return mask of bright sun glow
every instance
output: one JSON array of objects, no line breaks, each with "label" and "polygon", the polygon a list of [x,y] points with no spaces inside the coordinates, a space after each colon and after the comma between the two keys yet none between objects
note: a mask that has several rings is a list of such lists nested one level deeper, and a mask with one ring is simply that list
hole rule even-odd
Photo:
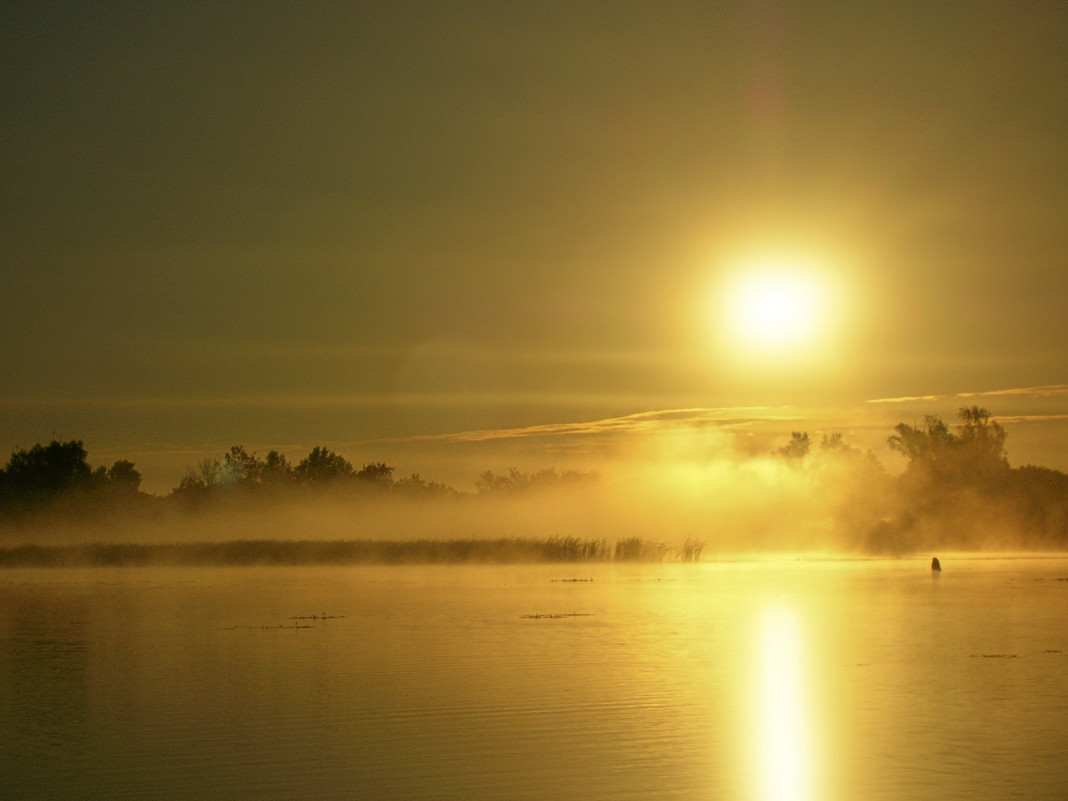
[{"label": "bright sun glow", "polygon": [[830,303],[829,295],[823,279],[813,266],[799,259],[781,258],[749,259],[740,263],[721,291],[717,317],[731,346],[750,356],[797,354],[816,347],[825,332]]},{"label": "bright sun glow", "polygon": [[736,288],[732,304],[733,324],[736,331],[748,341],[762,345],[773,346],[785,344],[807,335],[813,327],[818,299],[813,286],[796,275],[765,273],[757,273],[743,279]]}]

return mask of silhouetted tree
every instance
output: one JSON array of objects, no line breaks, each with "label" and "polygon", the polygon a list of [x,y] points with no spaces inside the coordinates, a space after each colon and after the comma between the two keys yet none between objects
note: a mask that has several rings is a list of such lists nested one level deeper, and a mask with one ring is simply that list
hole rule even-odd
[{"label": "silhouetted tree", "polygon": [[295,474],[299,480],[305,483],[319,484],[353,476],[354,470],[353,465],[340,455],[321,446],[317,446],[295,467]]},{"label": "silhouetted tree", "polygon": [[234,445],[224,456],[220,469],[220,478],[222,483],[231,484],[242,484],[248,486],[254,486],[260,483],[265,466],[264,462],[256,457],[255,453],[250,454],[243,446]]},{"label": "silhouetted tree", "polygon": [[187,468],[186,474],[180,481],[178,486],[172,491],[172,495],[184,504],[191,507],[199,507],[220,483],[221,466],[218,460],[210,458],[206,458],[199,461],[195,467]]},{"label": "silhouetted tree", "polygon": [[482,473],[476,481],[476,489],[479,494],[487,494],[500,492],[514,489],[516,485],[516,479],[520,475],[518,470],[512,467],[510,476],[499,475],[489,470]]},{"label": "silhouetted tree", "polygon": [[447,485],[435,482],[429,482],[422,479],[419,474],[413,473],[408,477],[397,480],[393,485],[393,491],[409,496],[420,497],[435,495],[455,495],[456,491]]},{"label": "silhouetted tree", "polygon": [[908,469],[935,472],[949,459],[955,438],[946,425],[939,417],[929,415],[925,417],[924,427],[920,428],[901,423],[894,427],[895,434],[888,438],[890,448],[904,455],[909,461]]},{"label": "silhouetted tree", "polygon": [[795,432],[791,433],[791,439],[785,446],[781,447],[777,450],[778,454],[789,459],[799,460],[804,458],[809,454],[811,447],[811,442],[807,432]]},{"label": "silhouetted tree", "polygon": [[367,486],[371,486],[382,489],[388,489],[393,485],[392,475],[394,468],[382,462],[377,462],[365,465],[362,469],[355,473],[355,478]]},{"label": "silhouetted tree", "polygon": [[1032,465],[1026,465],[1010,472],[1008,493],[1025,526],[1024,530],[1033,545],[1064,548],[1068,543],[1068,475],[1062,472]]},{"label": "silhouetted tree", "polygon": [[140,472],[135,468],[134,463],[126,460],[117,460],[107,472],[108,485],[118,491],[125,493],[134,493],[138,492],[142,479]]},{"label": "silhouetted tree", "polygon": [[844,443],[843,435],[839,432],[835,432],[830,434],[824,434],[821,439],[820,448],[821,453],[830,454],[839,453],[851,447]]},{"label": "silhouetted tree", "polygon": [[261,476],[264,484],[282,484],[291,481],[294,477],[294,470],[284,455],[275,450],[270,450],[265,457]]},{"label": "silhouetted tree", "polygon": [[899,424],[888,441],[889,445],[908,459],[907,470],[897,481],[900,512],[888,521],[883,533],[892,533],[899,542],[911,547],[924,543],[966,549],[992,544],[993,533],[1022,542],[1032,537],[1033,524],[1023,512],[1029,490],[1021,484],[1005,457],[1005,431],[984,408],[972,406],[960,408],[955,432],[951,432],[940,418],[927,416],[923,428]]},{"label": "silhouetted tree", "polygon": [[961,468],[962,478],[972,483],[988,483],[1003,478],[1009,469],[1005,453],[1006,433],[1001,425],[992,419],[988,410],[976,406],[959,408],[959,422],[957,426],[957,446]]},{"label": "silhouetted tree", "polygon": [[917,477],[947,484],[974,484],[988,482],[1004,475],[1008,468],[1004,447],[1006,436],[1004,429],[995,421],[987,410],[976,406],[960,408],[956,435],[952,433],[940,418],[927,415],[923,429],[903,424],[895,426],[895,434],[888,439],[889,446],[909,459],[908,471]]},{"label": "silhouetted tree", "polygon": [[47,510],[62,516],[86,519],[97,513],[114,510],[118,502],[127,503],[138,497],[138,509],[141,503],[139,489],[141,476],[131,461],[117,460],[110,469],[103,466],[92,469],[87,460],[87,453],[81,440],[62,442],[53,440],[47,445],[36,444],[31,449],[15,449],[4,469],[0,471],[0,513],[15,520]]},{"label": "silhouetted tree", "polygon": [[511,467],[507,476],[488,471],[483,472],[476,481],[476,488],[479,494],[505,493],[587,483],[595,479],[597,474],[578,471],[557,472],[554,468],[545,468],[533,473],[525,473]]},{"label": "silhouetted tree", "polygon": [[86,459],[87,453],[81,441],[73,440],[63,443],[53,440],[46,447],[36,443],[30,450],[18,449],[13,452],[4,471],[6,489],[12,496],[27,500],[40,500],[50,498],[72,489],[86,487],[91,479],[92,471]]}]

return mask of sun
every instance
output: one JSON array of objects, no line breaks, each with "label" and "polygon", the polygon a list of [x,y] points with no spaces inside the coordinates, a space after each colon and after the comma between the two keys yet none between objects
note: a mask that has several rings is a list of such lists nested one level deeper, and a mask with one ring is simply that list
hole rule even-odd
[{"label": "sun", "polygon": [[740,351],[748,357],[799,354],[817,346],[824,333],[830,304],[829,292],[817,270],[805,260],[795,257],[767,256],[744,260],[733,270],[720,293],[716,317],[720,328],[734,350]]},{"label": "sun", "polygon": [[819,236],[789,237],[768,234],[718,246],[714,252],[706,253],[700,267],[705,277],[704,292],[692,299],[695,324],[701,325],[701,355],[708,360],[708,382],[740,403],[800,402],[799,398],[824,398],[853,386],[870,367],[865,358],[880,307],[868,281],[865,252],[852,246],[847,238],[840,241]]},{"label": "sun", "polygon": [[762,271],[742,276],[733,288],[728,307],[731,329],[743,342],[759,348],[781,348],[809,338],[818,322],[820,302],[819,294],[814,284],[803,276],[786,272]]}]

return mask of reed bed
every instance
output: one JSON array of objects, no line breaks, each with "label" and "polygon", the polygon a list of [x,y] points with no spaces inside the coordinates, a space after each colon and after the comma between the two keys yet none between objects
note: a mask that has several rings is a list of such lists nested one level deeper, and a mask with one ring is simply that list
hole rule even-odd
[{"label": "reed bed", "polygon": [[223,566],[361,564],[523,563],[531,562],[558,563],[626,561],[661,561],[670,550],[665,544],[630,537],[611,545],[604,539],[584,539],[576,537],[547,538],[449,539],[421,539],[402,541],[372,540],[243,540],[190,543],[145,544],[98,543],[74,545],[24,545],[0,549],[0,567],[39,567],[179,565]]}]

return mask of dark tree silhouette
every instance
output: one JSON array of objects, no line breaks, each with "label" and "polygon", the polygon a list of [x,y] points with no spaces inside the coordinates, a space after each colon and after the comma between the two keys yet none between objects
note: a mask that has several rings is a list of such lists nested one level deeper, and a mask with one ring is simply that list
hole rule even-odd
[{"label": "dark tree silhouette", "polygon": [[787,445],[779,448],[777,452],[780,455],[789,459],[802,459],[809,454],[811,447],[811,442],[807,432],[795,432],[791,433],[791,439]]},{"label": "dark tree silhouette", "polygon": [[829,454],[838,453],[851,448],[843,441],[843,435],[839,432],[828,434],[824,434],[821,439],[820,448],[821,453]]},{"label": "dark tree silhouette", "polygon": [[393,485],[393,490],[400,494],[415,497],[421,497],[451,495],[456,495],[457,491],[442,483],[425,481],[418,473],[413,473],[408,477],[397,480]]},{"label": "dark tree silhouette", "polygon": [[523,491],[568,485],[572,486],[589,482],[596,479],[596,474],[577,471],[558,472],[553,468],[546,468],[533,473],[524,473],[515,468],[510,468],[508,475],[500,475],[490,471],[484,471],[476,482],[476,489],[480,495]]},{"label": "dark tree silhouette", "polygon": [[193,507],[199,506],[220,483],[221,466],[219,460],[208,458],[199,461],[196,466],[188,468],[186,474],[180,481],[178,486],[172,491],[172,495],[184,504]]},{"label": "dark tree silhouette", "polygon": [[997,422],[992,420],[988,410],[976,406],[959,408],[957,434],[952,433],[940,418],[927,415],[923,429],[901,423],[895,427],[895,434],[888,439],[889,446],[909,459],[908,470],[915,477],[943,483],[976,485],[1003,478],[1009,468],[1005,455],[1006,432]]},{"label": "dark tree silhouette", "polygon": [[962,478],[974,484],[991,482],[1000,480],[1008,473],[1009,467],[1005,454],[1006,433],[1001,425],[992,419],[988,410],[975,406],[959,409],[959,422],[957,426],[957,446],[961,468]]},{"label": "dark tree silhouette", "polygon": [[925,416],[924,428],[920,428],[901,423],[894,427],[895,434],[888,438],[890,448],[904,455],[909,461],[909,469],[918,470],[937,471],[938,467],[948,460],[955,439],[944,422],[938,416]]},{"label": "dark tree silhouette", "polygon": [[1032,465],[1026,465],[1011,471],[1008,493],[1032,537],[1040,547],[1065,547],[1068,543],[1068,475],[1062,472]]},{"label": "dark tree silhouette", "polygon": [[[197,467],[189,470],[176,491],[195,494],[218,488],[238,488],[249,493],[263,488],[278,489],[295,482],[296,473],[285,457],[276,450],[270,450],[265,458],[261,458],[254,452],[250,453],[244,446],[234,445],[224,454],[221,462],[213,459],[202,460]],[[322,454],[313,453],[318,461]],[[322,465],[317,462],[313,467]]]},{"label": "dark tree silhouette", "polygon": [[142,508],[145,497],[139,493],[141,475],[132,462],[118,459],[109,469],[103,466],[92,469],[87,460],[87,453],[81,440],[62,442],[54,440],[47,445],[36,444],[31,449],[16,449],[5,468],[0,471],[0,512],[13,521],[48,510],[69,518],[89,518],[95,513],[118,508],[116,504]]},{"label": "dark tree silhouette", "polygon": [[117,460],[107,472],[107,478],[109,486],[118,491],[125,493],[134,493],[138,492],[142,478],[140,472],[135,468],[134,463],[126,460]]},{"label": "dark tree silhouette", "polygon": [[382,489],[389,489],[393,484],[392,475],[394,468],[382,462],[377,462],[366,465],[355,474],[355,478],[366,485],[372,486]]},{"label": "dark tree silhouette", "polygon": [[339,479],[351,477],[354,472],[353,465],[340,455],[322,446],[317,446],[295,467],[295,474],[302,483],[317,484],[334,481]]},{"label": "dark tree silhouette", "polygon": [[[928,416],[922,428],[899,424],[887,443],[909,460],[906,471],[897,481],[899,510],[878,538],[883,542],[897,543],[905,549],[923,544],[950,546],[963,549],[1013,542],[1020,546],[1059,538],[1064,545],[1064,531],[1058,527],[1057,516],[1036,515],[1033,500],[1041,491],[1032,475],[1010,468],[1005,453],[1006,433],[985,408],[974,406],[960,408],[954,432],[938,417]],[[1050,503],[1049,509],[1065,508],[1064,499]]]},{"label": "dark tree silhouette", "polygon": [[269,450],[262,465],[261,477],[264,484],[279,485],[292,481],[294,477],[294,470],[285,456],[276,450]]},{"label": "dark tree silhouette", "polygon": [[86,460],[87,454],[82,441],[74,440],[62,443],[53,440],[47,446],[35,445],[30,450],[18,449],[12,454],[5,470],[5,483],[9,491],[23,496],[44,497],[54,496],[71,489],[88,485],[92,474],[91,468]]},{"label": "dark tree silhouette", "polygon": [[245,485],[258,485],[261,481],[265,465],[254,453],[250,454],[243,446],[235,445],[224,455],[221,467],[221,479],[223,483],[232,484],[237,483]]}]

